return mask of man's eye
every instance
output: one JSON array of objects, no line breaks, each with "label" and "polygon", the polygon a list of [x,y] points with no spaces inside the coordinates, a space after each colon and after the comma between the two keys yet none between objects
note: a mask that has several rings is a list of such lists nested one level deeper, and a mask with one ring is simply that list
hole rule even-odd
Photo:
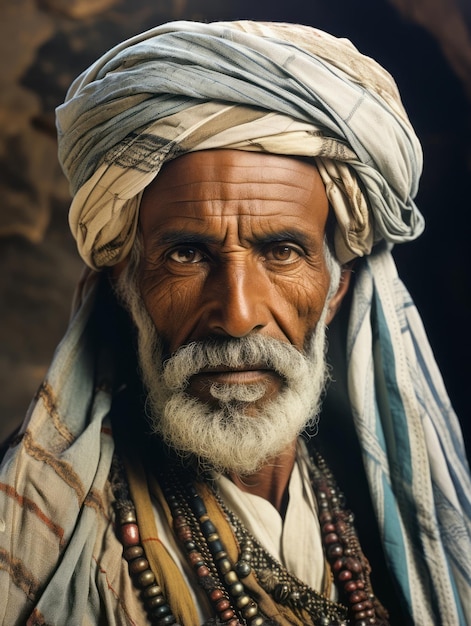
[{"label": "man's eye", "polygon": [[270,261],[289,263],[296,261],[302,255],[302,251],[298,248],[291,245],[285,244],[278,244],[271,247],[265,251],[265,258]]},{"label": "man's eye", "polygon": [[186,264],[197,263],[201,261],[205,258],[202,252],[196,248],[190,247],[182,247],[172,251],[169,255],[170,259],[179,263]]}]

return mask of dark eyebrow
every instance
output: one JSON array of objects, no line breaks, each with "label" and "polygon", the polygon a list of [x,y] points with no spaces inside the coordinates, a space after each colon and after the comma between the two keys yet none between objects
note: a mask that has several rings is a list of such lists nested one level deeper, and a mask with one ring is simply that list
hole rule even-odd
[{"label": "dark eyebrow", "polygon": [[172,231],[167,231],[163,233],[157,232],[153,233],[150,239],[152,248],[162,245],[196,244],[201,245],[217,244],[219,240],[215,237],[202,233],[198,233],[181,230],[176,230]]},{"label": "dark eyebrow", "polygon": [[253,242],[259,245],[263,245],[280,242],[292,241],[297,243],[305,248],[309,248],[309,237],[302,231],[298,229],[287,229],[253,238]]},{"label": "dark eyebrow", "polygon": [[[197,233],[193,231],[177,230],[170,230],[163,233],[156,231],[150,238],[152,249],[162,245],[177,245],[186,244],[202,246],[208,245],[216,245],[220,243],[220,238],[204,233]],[[310,248],[310,239],[303,231],[296,229],[286,229],[249,238],[249,242],[258,246],[262,246],[280,242],[291,241],[295,242],[306,249]]]}]

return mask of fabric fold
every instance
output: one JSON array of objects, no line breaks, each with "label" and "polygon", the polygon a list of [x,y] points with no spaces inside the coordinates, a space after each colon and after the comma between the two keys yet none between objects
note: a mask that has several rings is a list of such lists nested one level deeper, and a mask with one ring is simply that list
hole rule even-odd
[{"label": "fabric fold", "polygon": [[[102,57],[71,86],[64,104],[57,109],[59,156],[74,195],[69,222],[84,261],[94,268],[115,264],[127,256],[135,234],[140,195],[165,162],[187,151],[230,147],[309,157],[318,157],[349,165],[332,173],[324,166],[324,178],[340,192],[330,197],[340,227],[335,250],[342,263],[369,253],[374,244],[384,239],[394,242],[409,241],[422,233],[424,219],[413,202],[422,166],[421,146],[409,122],[392,77],[374,61],[358,52],[351,42],[302,25],[277,23],[260,25],[249,21],[203,24],[185,21],[162,25],[124,43]],[[342,201],[347,192],[349,203]]]}]

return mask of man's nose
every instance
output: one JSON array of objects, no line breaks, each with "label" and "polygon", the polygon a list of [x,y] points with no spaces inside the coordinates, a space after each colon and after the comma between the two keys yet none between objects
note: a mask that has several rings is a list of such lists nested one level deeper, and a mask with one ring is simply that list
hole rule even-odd
[{"label": "man's nose", "polygon": [[215,271],[214,275],[208,279],[210,283],[209,288],[210,298],[207,302],[207,318],[208,330],[215,334],[222,334],[236,338],[243,337],[253,332],[259,331],[267,325],[270,319],[269,296],[270,291],[267,277],[252,264],[236,264],[226,263]]}]

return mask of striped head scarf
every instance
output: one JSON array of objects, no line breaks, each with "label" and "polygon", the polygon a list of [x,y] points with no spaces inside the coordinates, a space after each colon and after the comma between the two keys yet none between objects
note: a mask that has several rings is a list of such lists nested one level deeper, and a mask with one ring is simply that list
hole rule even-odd
[{"label": "striped head scarf", "polygon": [[337,219],[336,252],[341,262],[370,253],[372,246],[382,239],[396,243],[417,237],[423,230],[423,219],[412,200],[417,190],[422,161],[421,148],[403,108],[393,78],[373,60],[360,54],[349,41],[335,38],[319,30],[292,24],[264,24],[249,22],[203,24],[182,22],[158,27],[115,48],[76,80],[57,114],[59,156],[74,195],[69,223],[85,263],[95,268],[116,263],[127,255],[135,235],[140,195],[165,162],[185,152],[213,148],[234,148],[315,157]]},{"label": "striped head scarf", "polygon": [[[314,157],[336,218],[335,251],[342,264],[358,256],[345,353],[349,400],[385,554],[405,611],[415,625],[465,626],[471,622],[471,522],[471,483],[461,433],[415,307],[396,272],[390,247],[417,237],[423,231],[423,218],[414,203],[422,162],[421,150],[390,74],[347,41],[299,24],[241,22],[225,23],[174,22],[160,26],[116,46],[75,80],[57,114],[59,156],[73,193],[69,222],[82,258],[93,270],[112,265],[126,257],[136,235],[140,196],[165,162],[193,150],[229,148]],[[105,614],[108,624],[138,624],[141,618],[126,576],[119,575],[123,567],[107,513],[107,481],[114,445],[107,422],[112,396],[103,381],[113,369],[100,352],[100,341],[90,328],[95,309],[93,287],[87,290],[23,427],[21,441],[8,452],[0,472],[0,516],[8,532],[0,533],[0,597],[11,599],[0,611],[0,623],[61,623],[66,615],[70,623],[92,624]],[[61,497],[49,500],[43,486],[48,485]],[[20,537],[35,537],[34,549]]]}]

